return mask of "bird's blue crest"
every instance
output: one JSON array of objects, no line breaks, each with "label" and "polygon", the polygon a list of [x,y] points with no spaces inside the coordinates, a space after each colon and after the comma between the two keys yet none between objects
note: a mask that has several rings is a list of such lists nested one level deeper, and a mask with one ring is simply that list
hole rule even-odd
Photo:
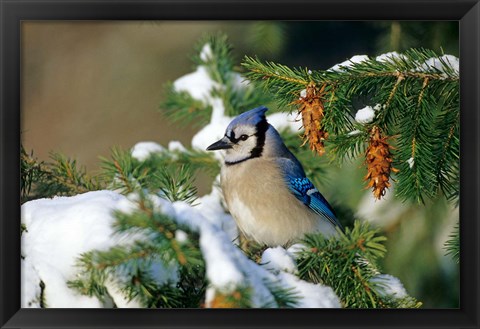
[{"label": "bird's blue crest", "polygon": [[256,125],[260,122],[264,120],[266,120],[265,113],[268,109],[268,108],[264,106],[259,106],[261,107],[258,107],[243,113],[236,117],[229,125],[227,129],[228,130],[229,130],[238,125]]}]

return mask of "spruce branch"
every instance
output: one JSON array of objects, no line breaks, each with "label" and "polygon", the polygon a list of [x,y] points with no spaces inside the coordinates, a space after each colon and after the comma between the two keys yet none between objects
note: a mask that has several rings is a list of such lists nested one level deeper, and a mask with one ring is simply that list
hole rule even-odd
[{"label": "spruce branch", "polygon": [[298,294],[294,289],[285,288],[280,285],[273,282],[265,282],[266,285],[272,294],[276,305],[265,305],[264,307],[292,308],[297,307],[300,296]]},{"label": "spruce branch", "polygon": [[82,193],[103,188],[103,183],[100,176],[92,177],[87,174],[84,167],[78,168],[76,160],[69,159],[63,155],[56,153],[50,155],[52,162],[39,162],[33,155],[33,150],[29,155],[22,145],[20,157],[21,163],[21,197],[22,203],[34,199],[49,197],[60,195],[64,196]]},{"label": "spruce branch", "polygon": [[[152,234],[151,241],[155,246],[159,245],[161,249],[166,249],[162,253],[161,257],[166,262],[173,260],[177,261],[180,265],[185,266],[186,264],[197,265],[203,264],[199,259],[195,246],[189,241],[183,244],[179,244],[175,238],[176,230],[189,231],[187,227],[180,226],[166,216],[154,210],[152,204],[147,205],[149,201],[140,196],[139,206],[141,210],[132,214],[116,213],[117,220],[113,227],[119,232],[141,232],[146,231]],[[191,235],[198,241],[198,236],[192,232]],[[148,250],[147,245],[144,250]],[[146,256],[142,254],[139,256]]]},{"label": "spruce branch", "polygon": [[360,154],[364,154],[367,147],[366,141],[368,140],[369,133],[361,128],[362,130],[357,129],[350,132],[346,134],[335,135],[330,138],[330,142],[327,146],[327,153],[331,155],[332,160],[334,160],[338,163],[341,163],[349,159],[351,160],[357,158]]},{"label": "spruce branch", "polygon": [[208,95],[205,95],[199,99],[198,96],[194,97],[187,92],[182,90],[177,90],[174,83],[168,82],[165,87],[166,93],[165,101],[159,106],[165,112],[170,119],[183,125],[190,124],[198,126],[207,124],[213,109],[212,102],[219,100],[222,102],[226,114],[230,116],[235,116],[249,109],[256,107],[260,104],[268,104],[271,100],[271,96],[267,93],[259,93],[254,83],[248,84],[244,83],[245,78],[240,74],[234,64],[233,48],[229,42],[226,34],[205,35],[195,46],[195,54],[192,58],[197,70],[200,68],[205,69],[213,86]]},{"label": "spruce branch", "polygon": [[151,177],[159,182],[152,183],[160,188],[160,195],[171,201],[185,201],[188,203],[193,204],[197,197],[197,189],[194,183],[195,178],[192,174],[192,171],[189,165],[182,165],[178,168],[166,167],[160,168],[158,173],[155,174]]},{"label": "spruce branch", "polygon": [[[316,120],[303,120],[306,133],[311,143],[311,148],[316,149],[319,154],[324,153],[324,143],[332,159],[336,158],[341,160],[358,156],[364,152],[369,140],[369,131],[374,127],[381,129],[385,136],[392,136],[392,165],[399,170],[396,176],[396,195],[405,200],[412,200],[422,203],[427,199],[436,198],[440,189],[450,200],[458,200],[458,168],[459,148],[457,143],[459,136],[459,69],[449,62],[449,57],[441,56],[430,50],[424,49],[410,49],[402,54],[382,60],[371,58],[358,62],[346,62],[328,70],[311,72],[306,69],[291,69],[284,65],[268,62],[262,62],[257,58],[245,57],[242,64],[248,71],[245,75],[273,94],[278,104],[288,106],[289,110],[301,104],[296,110],[304,116],[306,112],[302,94],[310,89],[321,93],[320,106],[311,107],[314,113],[309,116]],[[370,96],[372,103],[378,105],[373,121],[360,126],[352,121],[352,99],[362,95]],[[388,181],[391,172],[388,172],[384,180]],[[384,188],[381,193],[376,192],[377,197],[384,194]]]},{"label": "spruce branch", "polygon": [[197,150],[171,151],[165,150],[161,152],[152,154],[146,159],[141,161],[133,157],[130,151],[114,148],[111,153],[111,159],[102,158],[102,166],[105,180],[112,182],[112,189],[117,189],[123,193],[126,194],[145,189],[162,195],[173,201],[180,200],[192,203],[195,199],[196,189],[194,185],[193,186],[195,174],[198,170],[206,171],[210,176],[214,177],[220,172],[219,163],[215,160],[211,154]]},{"label": "spruce branch", "polygon": [[232,54],[233,46],[228,41],[228,36],[223,33],[215,33],[217,34],[203,36],[195,46],[195,53],[192,57],[192,61],[198,66],[203,64],[207,69],[214,81],[224,85],[230,80],[235,61]]},{"label": "spruce branch", "polygon": [[[345,307],[354,308],[370,308],[399,307],[401,303],[387,299],[379,293],[372,282],[372,278],[380,273],[377,267],[376,262],[385,255],[386,250],[383,244],[386,238],[377,234],[377,230],[370,229],[368,225],[356,221],[352,229],[347,227],[345,233],[338,238],[326,239],[321,235],[317,234],[307,235],[303,242],[307,248],[299,254],[297,259],[300,278],[317,283],[321,283],[331,286],[342,301]],[[409,307],[417,305],[412,297]]]},{"label": "spruce branch", "polygon": [[441,132],[448,130],[448,134],[438,134],[435,136],[440,142],[436,144],[433,153],[434,157],[440,160],[436,165],[436,179],[438,180],[440,188],[449,200],[455,200],[458,204],[459,193],[460,157],[459,159],[460,139],[459,140],[460,132],[460,112],[455,110],[458,106],[458,98],[448,106],[442,106],[443,110],[440,111],[437,122]]},{"label": "spruce branch", "polygon": [[[386,61],[378,61],[371,59],[349,65],[341,66],[339,71],[335,70],[316,71],[310,72],[305,68],[298,68],[292,69],[285,65],[269,62],[262,62],[257,58],[246,56],[241,64],[247,69],[246,77],[252,80],[257,81],[266,89],[274,91],[278,101],[283,101],[285,97],[290,97],[290,102],[294,101],[300,90],[305,89],[312,80],[318,85],[325,85],[335,87],[354,81],[357,85],[360,81],[368,84],[368,80],[377,79],[394,82],[391,91],[390,99],[402,81],[408,78],[418,80],[428,79],[437,81],[458,82],[459,78],[458,73],[443,59],[431,50],[421,49],[411,49],[398,58],[392,58]],[[444,72],[433,66],[428,66],[420,71],[419,64],[431,58],[437,58],[444,67]]]},{"label": "spruce branch", "polygon": [[307,88],[310,78],[307,70],[292,69],[285,65],[269,62],[261,63],[258,58],[246,56],[241,64],[247,71],[244,75],[252,81],[256,81],[267,92],[272,94],[278,103],[280,108],[289,106],[300,97],[300,91]]},{"label": "spruce branch", "polygon": [[184,151],[168,151],[152,154],[153,155],[144,161],[144,165],[150,167],[164,166],[168,167],[175,166],[184,166],[194,173],[199,170],[202,170],[214,178],[220,171],[220,165],[211,153],[206,153],[208,152],[192,149],[187,149]]},{"label": "spruce branch", "polygon": [[107,180],[112,181],[112,189],[119,189],[122,193],[127,194],[137,191],[142,187],[146,185],[148,181],[147,179],[149,172],[149,168],[142,166],[140,162],[133,158],[130,152],[128,151],[117,148],[113,148],[111,152],[111,159],[101,157],[102,163],[102,168]]},{"label": "spruce branch", "polygon": [[176,91],[172,83],[167,83],[164,88],[165,90],[165,99],[160,106],[160,110],[165,113],[167,117],[170,121],[175,122],[183,126],[190,124],[196,127],[200,127],[206,125],[208,122],[212,109],[211,105],[194,98],[188,93],[184,91]]},{"label": "spruce branch", "polygon": [[277,307],[278,308],[293,308],[297,307],[300,296],[298,294],[294,289],[290,288],[286,288],[282,286],[275,282],[265,281],[265,284],[272,294],[273,298],[273,303],[268,304],[263,306],[265,308]]}]

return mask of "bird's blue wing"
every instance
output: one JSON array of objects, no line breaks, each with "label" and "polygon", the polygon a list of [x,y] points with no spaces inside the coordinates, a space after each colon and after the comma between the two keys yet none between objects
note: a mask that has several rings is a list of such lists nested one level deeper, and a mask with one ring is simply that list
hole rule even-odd
[{"label": "bird's blue wing", "polygon": [[302,202],[316,213],[327,219],[331,223],[335,226],[338,226],[342,231],[343,228],[337,219],[334,211],[322,194],[317,190],[313,184],[308,178],[304,177],[294,177],[287,174],[286,177],[287,184],[292,193]]},{"label": "bird's blue wing", "polygon": [[282,157],[277,159],[277,163],[285,179],[287,186],[294,196],[313,211],[329,221],[332,225],[337,226],[343,231],[343,228],[336,217],[335,212],[323,196],[315,187],[311,181],[307,178],[303,169],[299,161],[291,153],[291,158]]}]

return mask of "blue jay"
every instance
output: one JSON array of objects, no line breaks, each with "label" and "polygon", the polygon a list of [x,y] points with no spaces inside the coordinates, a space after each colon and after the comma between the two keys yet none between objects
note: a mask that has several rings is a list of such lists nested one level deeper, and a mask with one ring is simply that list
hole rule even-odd
[{"label": "blue jay", "polygon": [[223,138],[209,146],[206,150],[226,150],[221,172],[221,185],[227,205],[240,230],[247,238],[269,246],[286,245],[300,238],[306,233],[320,232],[327,237],[337,234],[336,226],[342,229],[331,206],[306,176],[301,164],[285,145],[276,129],[266,121],[265,113],[268,109],[262,106],[243,113],[234,119],[227,127]]}]

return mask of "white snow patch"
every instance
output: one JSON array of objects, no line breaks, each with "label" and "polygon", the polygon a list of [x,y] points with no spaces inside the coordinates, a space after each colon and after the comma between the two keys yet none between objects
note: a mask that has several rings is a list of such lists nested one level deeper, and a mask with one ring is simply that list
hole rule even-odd
[{"label": "white snow patch", "polygon": [[354,136],[362,133],[361,132],[360,130],[354,130],[352,131],[351,131],[346,135],[350,136]]},{"label": "white snow patch", "polygon": [[[161,212],[171,218],[174,218],[176,214],[175,210],[173,207],[171,202],[157,195],[150,194],[145,196],[148,201],[152,203],[153,210]],[[133,203],[132,209],[130,213],[138,209],[136,205],[140,199],[137,193],[133,193],[128,195],[128,199],[136,203]],[[127,212],[126,211],[122,209],[123,212]]]},{"label": "white snow patch", "polygon": [[188,242],[188,234],[184,231],[180,230],[176,230],[175,233],[175,239],[180,243],[184,243]]},{"label": "white snow patch", "polygon": [[[228,117],[218,118],[218,121],[209,123],[198,132],[192,139],[191,145],[195,149],[205,151],[208,146],[215,142],[219,140],[224,136],[226,128],[232,119]],[[213,152],[213,154],[217,160],[222,161],[223,157],[223,152]]]},{"label": "white snow patch", "polygon": [[177,141],[170,141],[168,145],[168,149],[169,151],[178,152],[187,152],[187,150],[183,145],[181,142]]},{"label": "white snow patch", "polygon": [[[206,216],[200,211],[204,207],[194,207],[184,202],[174,202],[173,206],[176,212],[176,218],[178,222],[188,226],[192,229],[200,232],[200,245],[207,267],[207,276],[211,285],[225,289],[231,289],[244,281],[244,274],[238,269],[232,256],[236,247],[232,244],[229,236],[220,227],[211,222],[216,219],[215,213],[210,216]],[[201,206],[203,200],[199,200]],[[207,203],[212,200],[206,199]]]},{"label": "white snow patch", "polygon": [[307,250],[308,247],[303,244],[299,243],[295,243],[297,244],[294,244],[287,249],[287,251],[292,257],[297,258],[298,254],[306,250]]},{"label": "white snow patch", "polygon": [[414,164],[414,158],[412,157],[410,158],[406,161],[409,165],[410,168],[413,168]]},{"label": "white snow patch", "polygon": [[184,91],[188,93],[195,99],[205,102],[206,104],[210,104],[211,96],[211,91],[214,89],[220,89],[223,87],[218,83],[211,79],[205,66],[201,65],[197,67],[196,71],[185,75],[177,79],[173,84],[175,91],[180,92]]},{"label": "white snow patch", "polygon": [[301,280],[296,276],[290,273],[280,272],[279,275],[282,281],[282,285],[292,287],[297,296],[301,296],[296,307],[299,308],[340,308],[341,304],[339,299],[331,287],[320,285],[322,284],[315,284]]},{"label": "white snow patch", "polygon": [[222,122],[227,117],[223,114],[225,113],[225,108],[223,102],[223,100],[217,97],[211,99],[210,103],[212,106],[211,123]]},{"label": "white snow patch", "polygon": [[382,104],[377,104],[372,108],[376,111],[378,111],[382,109]]},{"label": "white snow patch", "polygon": [[222,205],[223,196],[221,191],[218,186],[219,180],[219,176],[216,177],[216,182],[212,188],[212,192],[198,199],[198,204],[195,208],[211,223],[219,227],[226,233],[229,240],[232,241],[237,238],[238,234],[237,227],[233,218],[230,214],[226,212]]},{"label": "white snow patch", "polygon": [[[233,119],[224,115],[225,110],[224,105],[222,100],[218,98],[213,98],[209,101],[213,109],[210,123],[208,124],[195,134],[191,142],[193,148],[200,150],[205,151],[208,146],[220,139],[224,136],[226,128],[231,121]],[[212,152],[217,160],[222,161],[223,157],[223,152]]]},{"label": "white snow patch", "polygon": [[[452,55],[444,55],[439,58],[441,59],[435,58],[431,58],[425,61],[423,64],[419,65],[415,71],[425,72],[432,71],[433,68],[443,73],[444,77],[447,77],[447,67],[448,66],[452,68],[454,74],[459,75],[459,59]],[[442,61],[447,65],[446,67],[442,62]]]},{"label": "white snow patch", "polygon": [[221,290],[228,290],[243,285],[246,279],[241,266],[237,263],[240,256],[228,236],[219,227],[212,225],[208,226],[204,225],[201,230],[200,245],[202,249],[202,253],[207,263],[207,276],[211,284]]},{"label": "white snow patch", "polygon": [[355,120],[359,123],[364,124],[370,123],[374,120],[375,114],[374,110],[371,106],[367,106],[363,108],[359,110],[358,110],[355,116]]},{"label": "white snow patch", "polygon": [[302,89],[304,90],[301,90],[300,94],[300,98],[305,98],[307,96],[307,92],[306,89]]},{"label": "white snow patch", "polygon": [[405,55],[399,53],[395,51],[391,52],[388,52],[384,54],[382,54],[376,57],[375,60],[379,62],[394,62],[395,59],[401,59],[406,58]]},{"label": "white snow patch", "polygon": [[382,296],[387,297],[391,297],[400,299],[408,296],[408,295],[403,285],[399,279],[391,275],[387,274],[379,274],[370,279],[370,282],[374,284],[377,292]]},{"label": "white snow patch", "polygon": [[132,147],[131,152],[132,157],[138,159],[136,160],[142,161],[146,160],[150,155],[163,152],[165,150],[164,147],[159,144],[155,142],[149,141],[143,141],[145,142],[140,142],[136,144]]},{"label": "white snow patch", "polygon": [[[105,250],[117,244],[133,242],[140,235],[130,236],[113,234],[112,224],[114,219],[112,215],[113,210],[127,210],[131,208],[132,202],[122,195],[111,191],[93,191],[71,197],[56,197],[52,199],[42,199],[26,202],[21,209],[21,215],[22,223],[26,225],[27,231],[22,234],[22,255],[26,258],[22,259],[22,307],[39,307],[39,285],[42,280],[45,285],[44,295],[48,307],[63,308],[103,307],[98,299],[78,294],[75,290],[68,288],[67,281],[74,279],[78,269],[75,265],[78,257],[83,253],[93,250]],[[163,264],[153,262],[151,268],[152,272],[159,281],[169,281],[176,278],[176,273],[160,270]],[[122,301],[114,300],[115,304]]]},{"label": "white snow patch", "polygon": [[117,282],[115,282],[111,279],[107,279],[105,283],[105,286],[110,296],[115,303],[115,305],[119,308],[141,308],[143,307],[141,303],[140,303],[138,299],[133,299],[131,300],[125,296]]},{"label": "white snow patch", "polygon": [[207,287],[205,295],[205,303],[206,307],[211,307],[212,305],[212,303],[216,295],[216,291],[217,292],[215,288],[211,286],[210,286],[208,287]]},{"label": "white snow patch", "polygon": [[40,302],[41,290],[40,283],[42,280],[39,275],[37,270],[33,267],[33,262],[26,262],[22,259],[21,266],[21,306],[31,308],[40,308]]},{"label": "white snow patch", "polygon": [[[220,85],[212,80],[209,76],[205,67],[199,66],[196,72],[186,75],[175,81],[174,84],[177,91],[183,90],[189,93],[193,97],[203,101],[212,107],[212,111],[210,123],[197,132],[192,139],[191,144],[194,149],[205,151],[207,147],[224,136],[225,130],[232,119],[224,115],[225,111],[223,100],[217,97],[212,97],[211,92],[213,88],[220,88]],[[213,152],[214,156],[220,161],[224,158],[222,152]]]},{"label": "white snow patch", "polygon": [[261,259],[261,263],[266,269],[276,271],[282,271],[290,273],[297,273],[297,267],[295,261],[291,255],[288,251],[283,248],[279,246],[272,248],[267,248],[263,253]]},{"label": "white snow patch", "polygon": [[356,55],[341,63],[335,65],[326,71],[344,72],[346,68],[350,68],[351,67],[355,64],[361,63],[361,62],[369,60],[369,57],[366,55]]},{"label": "white snow patch", "polygon": [[210,44],[208,43],[206,43],[203,47],[201,51],[199,56],[202,61],[206,62],[213,58],[213,52]]}]

